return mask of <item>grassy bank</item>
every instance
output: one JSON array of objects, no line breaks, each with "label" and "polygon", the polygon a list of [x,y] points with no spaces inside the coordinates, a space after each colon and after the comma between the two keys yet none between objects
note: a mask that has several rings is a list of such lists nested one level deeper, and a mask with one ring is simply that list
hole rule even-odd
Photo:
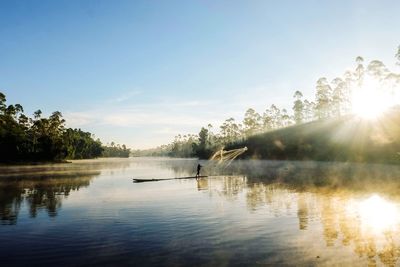
[{"label": "grassy bank", "polygon": [[241,158],[248,158],[286,160],[307,160],[330,161],[370,162],[383,163],[400,163],[400,109],[394,109],[378,118],[372,120],[368,120],[353,116],[348,116],[336,119],[321,120],[293,126],[252,136],[243,140],[229,145],[226,149],[231,149],[245,146],[249,147],[247,153],[243,154]]}]

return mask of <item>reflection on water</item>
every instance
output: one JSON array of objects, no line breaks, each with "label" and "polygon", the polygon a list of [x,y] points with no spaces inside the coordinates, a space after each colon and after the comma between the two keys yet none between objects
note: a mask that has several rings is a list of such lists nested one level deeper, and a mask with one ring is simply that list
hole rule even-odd
[{"label": "reflection on water", "polygon": [[369,265],[374,265],[379,261],[390,266],[395,264],[399,256],[400,243],[397,237],[399,233],[397,215],[399,211],[398,206],[389,200],[385,200],[379,196],[373,195],[366,198],[354,198],[348,195],[335,195],[329,198],[318,196],[318,198],[324,198],[321,208],[321,220],[324,230],[324,236],[327,246],[333,246],[337,241],[346,246],[351,246],[355,254],[361,257],[366,257]]},{"label": "reflection on water", "polygon": [[[135,264],[143,266],[172,265],[206,265],[210,266],[231,265],[325,265],[394,266],[399,263],[400,249],[400,168],[396,166],[332,163],[299,162],[238,161],[228,166],[214,165],[210,162],[201,162],[208,178],[185,180],[174,180],[137,184],[132,183],[132,178],[164,178],[189,176],[194,173],[198,161],[185,159],[148,159],[115,159],[92,161],[79,161],[72,164],[25,167],[0,167],[0,234],[7,241],[8,246],[0,245],[0,249],[11,255],[22,255],[28,259],[35,259],[43,265],[80,265],[70,261],[68,255],[75,254],[92,264]],[[10,225],[18,225],[19,220],[23,223],[32,222],[28,233],[38,235],[35,230],[39,225],[45,225],[46,229],[55,228],[54,236],[49,232],[42,235],[40,240],[30,244],[39,248],[28,256],[18,249],[22,244],[12,237],[27,234],[21,229],[15,232],[8,231]],[[46,247],[58,245],[58,235],[67,219],[69,236],[63,239],[69,245],[62,248],[56,256],[47,258],[41,255]],[[73,251],[72,247],[78,249],[81,244],[84,254]],[[53,221],[51,216],[61,216],[63,220]],[[47,217],[39,216],[41,210],[46,211]],[[19,262],[11,257],[9,263]],[[104,248],[103,253],[98,253],[99,247]],[[82,228],[83,224],[91,227]],[[80,235],[73,235],[77,230]]]},{"label": "reflection on water", "polygon": [[129,166],[129,162],[113,161],[79,161],[74,164],[56,164],[25,166],[0,166],[0,218],[1,224],[16,224],[19,212],[23,203],[29,207],[29,213],[31,217],[36,217],[40,210],[46,210],[49,216],[53,217],[57,215],[57,210],[61,207],[63,199],[68,197],[71,191],[78,191],[80,188],[89,186],[91,179],[99,175],[98,166],[105,167],[119,168]]},{"label": "reflection on water", "polygon": [[[198,182],[198,185],[206,185],[205,189],[212,191],[220,192],[219,196],[224,196],[231,201],[245,187],[247,207],[251,211],[262,208],[275,216],[280,217],[286,214],[294,214],[296,209],[299,230],[308,230],[309,219],[318,224],[322,225],[322,234],[326,247],[342,246],[349,247],[360,258],[365,258],[370,267],[380,263],[389,266],[395,266],[400,255],[400,208],[397,200],[389,200],[375,194],[368,194],[352,193],[336,188],[332,190],[313,188],[312,193],[302,190],[298,191],[290,185],[278,183],[266,184],[258,181],[253,183],[248,179],[241,177],[223,177],[225,178],[210,179]],[[305,242],[304,246],[309,245]]]},{"label": "reflection on water", "polygon": [[360,220],[362,221],[366,231],[381,232],[385,231],[389,231],[399,224],[399,211],[397,206],[393,203],[384,199],[377,195],[373,195],[365,200],[360,201],[352,206],[348,206],[350,211],[359,212]]},{"label": "reflection on water", "polygon": [[30,180],[26,179],[10,181],[6,179],[0,182],[0,218],[2,224],[16,224],[18,215],[22,203],[25,202],[29,207],[29,213],[31,217],[36,217],[37,213],[42,209],[46,210],[49,216],[57,216],[57,209],[61,207],[62,199],[68,197],[71,191],[78,190],[82,187],[89,186],[90,180],[95,176],[77,176],[72,178],[42,178],[39,180]]},{"label": "reflection on water", "polygon": [[299,229],[302,230],[306,230],[308,225],[309,215],[308,202],[306,196],[303,194],[299,194],[297,200],[297,216],[299,220]]}]

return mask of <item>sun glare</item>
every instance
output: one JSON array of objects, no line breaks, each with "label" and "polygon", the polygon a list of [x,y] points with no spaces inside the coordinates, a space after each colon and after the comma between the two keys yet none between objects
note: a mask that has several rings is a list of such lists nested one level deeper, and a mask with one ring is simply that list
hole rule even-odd
[{"label": "sun glare", "polygon": [[354,114],[363,118],[369,119],[373,119],[380,116],[384,112],[389,108],[395,104],[394,102],[395,100],[382,86],[376,79],[369,78],[364,80],[363,86],[354,89],[352,93],[352,110]]},{"label": "sun glare", "polygon": [[376,232],[383,232],[392,228],[400,223],[400,215],[398,207],[394,204],[377,195],[374,195],[360,202],[358,206],[358,211],[362,225],[364,225],[368,230],[372,230]]}]

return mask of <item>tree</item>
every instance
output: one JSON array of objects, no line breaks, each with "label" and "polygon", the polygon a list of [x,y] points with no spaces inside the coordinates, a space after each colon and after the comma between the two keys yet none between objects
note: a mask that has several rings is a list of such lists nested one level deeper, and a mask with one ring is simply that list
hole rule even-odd
[{"label": "tree", "polygon": [[271,115],[271,111],[268,109],[267,108],[263,114],[262,118],[263,126],[263,130],[266,131],[273,129],[273,119]]},{"label": "tree", "polygon": [[281,114],[281,125],[284,127],[286,127],[292,124],[291,118],[290,117],[286,109],[282,109]]},{"label": "tree", "polygon": [[80,129],[73,129],[69,128],[64,131],[63,137],[67,153],[67,158],[72,159],[83,159],[96,158],[102,156],[104,148],[102,146],[100,140],[94,140],[92,134],[88,132],[85,132]]},{"label": "tree", "polygon": [[346,93],[346,88],[347,90],[346,83],[340,78],[336,78],[331,82],[333,83],[334,87],[332,94],[332,113],[333,117],[338,117],[347,112],[347,101],[348,97]]},{"label": "tree", "polygon": [[273,105],[270,106],[269,112],[270,112],[269,116],[271,117],[271,121],[272,129],[276,129],[282,127],[282,123],[281,118],[282,118],[281,111],[278,107],[273,104]]},{"label": "tree", "polygon": [[359,84],[363,84],[362,83],[364,76],[365,69],[363,65],[364,59],[360,56],[359,55],[356,59],[357,66],[355,72],[355,77]]},{"label": "tree", "polygon": [[384,63],[378,60],[372,60],[368,65],[367,70],[372,77],[379,79],[381,79],[389,73],[389,71],[386,67]]},{"label": "tree", "polygon": [[306,99],[305,101],[304,99],[304,120],[307,121],[311,121],[315,119],[316,118],[315,113],[315,103],[313,102],[311,102]]},{"label": "tree", "polygon": [[242,132],[242,128],[240,124],[236,124],[235,119],[231,117],[232,118],[227,119],[220,127],[220,133],[222,140],[222,144],[226,144],[232,142],[236,140],[240,137]]},{"label": "tree", "polygon": [[33,119],[25,116],[23,107],[19,104],[11,105],[6,106],[6,98],[4,94],[0,92],[0,162],[28,161],[48,161],[61,160],[67,158],[92,158],[101,155],[102,150],[100,141],[94,141],[90,133],[85,133],[79,130],[65,129],[65,121],[62,117],[61,112],[55,111],[48,118],[42,117],[42,112],[38,109],[33,115]]},{"label": "tree", "polygon": [[317,117],[320,119],[328,118],[330,115],[330,109],[331,101],[330,103],[331,93],[331,88],[329,84],[328,83],[326,78],[321,78],[317,81],[316,92],[316,107]]},{"label": "tree", "polygon": [[208,130],[206,128],[202,127],[199,133],[199,147],[203,149],[205,149],[207,145],[208,141]]},{"label": "tree", "polygon": [[103,152],[99,154],[101,155],[99,156],[106,157],[116,157],[127,158],[129,157],[131,152],[129,148],[127,148],[125,144],[122,144],[122,147],[120,144],[116,144],[113,142],[112,141],[112,146],[103,146],[102,148]]},{"label": "tree", "polygon": [[294,116],[294,120],[296,124],[299,124],[303,122],[304,120],[304,104],[302,100],[303,95],[300,91],[296,91],[293,97],[295,98],[294,104],[292,110],[293,108]]},{"label": "tree", "polygon": [[4,94],[0,92],[0,114],[3,114],[5,110],[6,106],[6,96]]},{"label": "tree", "polygon": [[261,129],[262,118],[259,113],[257,113],[254,109],[250,108],[246,111],[243,122],[244,128],[244,132],[246,136],[250,136],[260,131]]},{"label": "tree", "polygon": [[34,119],[39,119],[41,116],[42,112],[40,109],[34,112]]},{"label": "tree", "polygon": [[209,132],[207,128],[202,127],[198,135],[198,145],[195,141],[193,144],[194,149],[196,156],[200,157],[201,158],[208,158],[211,152],[210,153],[209,146],[209,141],[208,143],[209,137]]}]

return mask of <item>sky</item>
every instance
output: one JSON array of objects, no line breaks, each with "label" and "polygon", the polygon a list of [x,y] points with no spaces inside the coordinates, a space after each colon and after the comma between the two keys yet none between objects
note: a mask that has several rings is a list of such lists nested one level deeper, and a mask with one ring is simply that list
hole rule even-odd
[{"label": "sky", "polygon": [[149,148],[168,143],[178,134],[198,133],[201,127],[211,123],[216,131],[224,120],[231,117],[241,121],[247,108],[253,108],[261,114],[271,103],[291,110],[294,92],[299,89],[309,100],[314,96],[316,80],[321,77],[333,79],[354,66],[354,59],[361,54],[367,61],[378,58],[394,69],[394,55],[400,42],[399,1],[256,1],[195,1],[163,1],[106,1],[44,0],[12,1],[0,0],[0,91],[6,95],[9,104],[21,103],[28,115],[40,108],[46,116],[57,110],[62,112],[68,127],[79,128],[93,133],[105,143],[113,141],[135,149]]}]

